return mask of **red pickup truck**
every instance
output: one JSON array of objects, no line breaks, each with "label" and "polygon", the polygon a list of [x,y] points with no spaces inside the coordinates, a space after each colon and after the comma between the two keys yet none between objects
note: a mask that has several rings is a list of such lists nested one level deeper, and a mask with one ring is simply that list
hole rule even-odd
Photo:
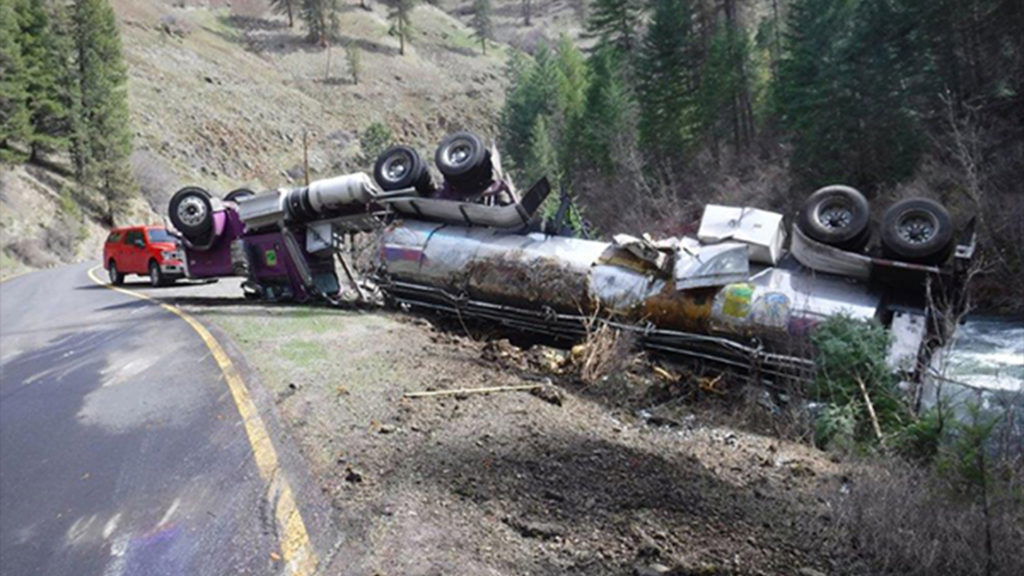
[{"label": "red pickup truck", "polygon": [[185,275],[176,238],[170,235],[163,226],[135,226],[112,229],[104,245],[103,261],[111,283],[117,285],[122,284],[126,274],[148,275],[151,283],[155,287],[171,283]]}]

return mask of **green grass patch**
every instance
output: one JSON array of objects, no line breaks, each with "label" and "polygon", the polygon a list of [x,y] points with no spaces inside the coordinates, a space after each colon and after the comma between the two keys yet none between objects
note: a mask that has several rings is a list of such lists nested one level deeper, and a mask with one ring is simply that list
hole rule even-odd
[{"label": "green grass patch", "polygon": [[280,356],[298,367],[307,367],[316,362],[319,362],[327,359],[327,353],[326,349],[319,341],[313,340],[289,340],[282,345],[280,349]]}]

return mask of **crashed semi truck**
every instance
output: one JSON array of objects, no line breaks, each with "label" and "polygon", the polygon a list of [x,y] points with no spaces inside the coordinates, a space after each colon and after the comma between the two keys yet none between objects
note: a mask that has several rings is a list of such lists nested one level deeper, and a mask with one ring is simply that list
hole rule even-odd
[{"label": "crashed semi truck", "polygon": [[[885,209],[879,230],[872,230],[870,204],[855,188],[831,185],[812,193],[790,227],[782,214],[757,208],[707,205],[696,237],[658,239],[620,235],[606,241],[551,234],[539,226],[539,209],[551,191],[543,178],[521,196],[502,172],[497,150],[470,132],[448,135],[437,148],[434,160],[442,180],[436,184],[423,157],[410,146],[394,146],[379,155],[372,174],[354,173],[312,182],[305,186],[256,193],[241,188],[219,199],[200,187],[184,187],[171,198],[168,217],[180,238],[187,277],[198,279],[238,276],[246,297],[274,300],[349,302],[346,291],[367,302],[371,290],[390,306],[450,313],[549,336],[579,339],[599,323],[635,334],[638,343],[651,350],[725,366],[764,381],[813,379],[814,363],[810,335],[820,322],[835,314],[880,321],[892,334],[888,363],[908,381],[921,381],[932,355],[951,337],[937,315],[957,312],[932,306],[933,301],[960,303],[975,246],[971,227],[957,231],[943,206],[923,198],[905,199]],[[376,263],[368,279],[356,274],[345,249],[357,233],[373,240]]]}]

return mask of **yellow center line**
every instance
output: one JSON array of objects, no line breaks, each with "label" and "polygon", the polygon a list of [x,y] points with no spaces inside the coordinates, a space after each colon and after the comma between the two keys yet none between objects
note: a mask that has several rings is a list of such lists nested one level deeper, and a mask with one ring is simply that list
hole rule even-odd
[{"label": "yellow center line", "polygon": [[257,468],[268,487],[268,499],[275,504],[275,511],[282,556],[287,565],[288,573],[294,576],[308,576],[315,573],[318,561],[289,482],[282,475],[278,475],[279,460],[266,426],[238,370],[223,348],[206,327],[193,317],[176,306],[158,301],[147,295],[127,289],[109,285],[95,274],[102,267],[98,265],[88,271],[89,278],[95,283],[115,291],[148,301],[159,306],[181,318],[199,335],[217,363],[229,388],[244,425]]}]

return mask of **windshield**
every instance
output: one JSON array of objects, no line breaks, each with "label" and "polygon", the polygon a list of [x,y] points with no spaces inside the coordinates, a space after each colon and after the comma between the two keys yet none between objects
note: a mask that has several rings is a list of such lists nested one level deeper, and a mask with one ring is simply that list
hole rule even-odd
[{"label": "windshield", "polygon": [[151,243],[166,242],[175,243],[176,239],[168,233],[166,229],[160,228],[150,228],[148,231],[149,238]]}]

